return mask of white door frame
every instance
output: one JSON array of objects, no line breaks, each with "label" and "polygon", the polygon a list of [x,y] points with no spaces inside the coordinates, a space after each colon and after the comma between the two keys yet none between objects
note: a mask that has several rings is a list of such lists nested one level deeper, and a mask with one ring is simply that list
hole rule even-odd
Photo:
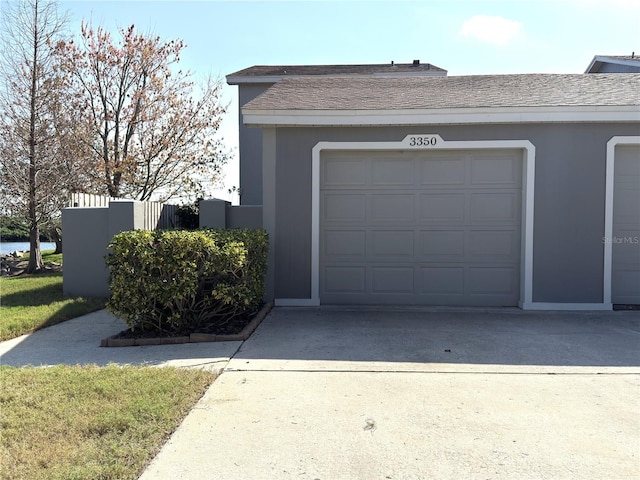
[{"label": "white door frame", "polygon": [[391,142],[319,142],[312,150],[312,199],[311,292],[311,299],[276,299],[275,304],[281,306],[320,306],[319,288],[320,226],[320,165],[322,151],[341,150],[375,151],[392,150],[415,150],[420,151],[435,150],[521,149],[523,153],[521,241],[520,294],[519,306],[524,309],[536,308],[532,301],[533,261],[534,200],[535,196],[535,146],[527,140],[444,141],[438,134],[410,134],[401,141]]},{"label": "white door frame", "polygon": [[614,136],[607,142],[606,161],[605,208],[605,218],[603,244],[604,252],[603,305],[611,309],[613,308],[612,299],[612,258],[614,193],[615,181],[614,183],[615,157],[615,150],[617,146],[630,145],[640,145],[640,136]]}]

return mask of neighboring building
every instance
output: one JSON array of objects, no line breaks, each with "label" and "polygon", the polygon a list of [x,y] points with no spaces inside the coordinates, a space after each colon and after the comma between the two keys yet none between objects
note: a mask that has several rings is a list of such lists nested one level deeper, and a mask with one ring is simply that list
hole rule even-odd
[{"label": "neighboring building", "polygon": [[447,71],[431,64],[415,60],[410,64],[400,64],[393,62],[386,64],[362,65],[309,65],[287,66],[254,66],[231,74],[226,77],[228,85],[239,85],[239,100],[240,188],[240,204],[245,205],[262,205],[262,135],[260,129],[247,128],[243,123],[242,106],[255,98],[277,82],[285,78],[314,77],[332,77],[365,78],[386,77],[397,78],[431,76],[446,76]]},{"label": "neighboring building", "polygon": [[589,65],[585,73],[640,73],[640,58],[636,57],[635,52],[628,56],[605,56],[599,55],[595,57]]},{"label": "neighboring building", "polygon": [[446,77],[440,68],[434,76],[307,74],[321,67],[271,74],[267,67],[255,67],[228,76],[228,82],[240,85],[241,125],[240,149],[243,202],[263,205],[263,226],[270,233],[271,247],[267,297],[282,305],[356,304],[516,306],[526,309],[611,309],[613,304],[640,304],[640,75],[498,75]]}]

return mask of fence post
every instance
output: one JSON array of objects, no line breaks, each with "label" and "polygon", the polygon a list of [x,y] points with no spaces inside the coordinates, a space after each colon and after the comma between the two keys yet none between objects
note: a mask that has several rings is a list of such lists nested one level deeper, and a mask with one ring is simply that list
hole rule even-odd
[{"label": "fence post", "polygon": [[226,209],[230,202],[218,199],[210,199],[206,200],[201,200],[199,204],[199,226],[202,228],[221,228],[223,229],[227,227],[226,213]]}]

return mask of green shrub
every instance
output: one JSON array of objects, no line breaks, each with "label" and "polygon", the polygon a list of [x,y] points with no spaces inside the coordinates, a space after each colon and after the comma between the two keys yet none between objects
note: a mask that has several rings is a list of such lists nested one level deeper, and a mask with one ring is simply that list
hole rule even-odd
[{"label": "green shrub", "polygon": [[194,230],[198,229],[199,225],[199,199],[195,204],[179,206],[176,210],[177,224],[178,228],[186,230]]},{"label": "green shrub", "polygon": [[105,259],[110,271],[109,282],[112,294],[106,309],[125,320],[130,329],[166,333],[208,331],[213,327],[223,325],[238,316],[252,314],[260,307],[264,292],[264,275],[266,270],[268,242],[267,235],[263,230],[245,230],[147,231],[137,230],[114,235],[109,247],[111,251]]}]

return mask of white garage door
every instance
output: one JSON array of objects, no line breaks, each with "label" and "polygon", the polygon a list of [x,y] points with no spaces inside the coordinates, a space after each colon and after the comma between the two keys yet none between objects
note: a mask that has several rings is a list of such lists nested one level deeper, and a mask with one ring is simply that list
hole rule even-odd
[{"label": "white garage door", "polygon": [[615,151],[614,178],[613,230],[612,247],[612,303],[617,304],[640,304],[640,146],[618,146]]},{"label": "white garage door", "polygon": [[320,209],[320,298],[323,304],[381,304],[515,306],[519,301],[522,151],[493,151],[418,152],[412,151],[374,152],[334,152],[323,154],[321,164]]}]

